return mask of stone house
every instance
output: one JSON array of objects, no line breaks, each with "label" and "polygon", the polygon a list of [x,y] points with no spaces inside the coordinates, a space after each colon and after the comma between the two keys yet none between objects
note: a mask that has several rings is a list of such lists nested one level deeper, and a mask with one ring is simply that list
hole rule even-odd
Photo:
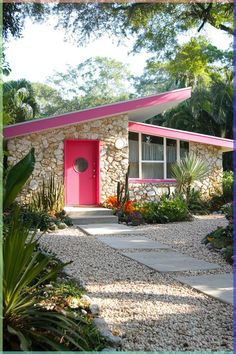
[{"label": "stone house", "polygon": [[64,184],[66,206],[97,205],[105,200],[109,195],[116,195],[117,181],[123,181],[129,164],[130,166],[129,184],[130,198],[138,200],[155,200],[164,192],[175,188],[175,181],[171,175],[171,165],[183,157],[189,152],[194,152],[205,160],[209,167],[209,175],[198,186],[206,196],[216,188],[220,188],[222,177],[222,152],[233,151],[233,144],[232,140],[157,126],[143,123],[148,119],[178,104],[191,96],[191,88],[185,88],[156,95],[83,110],[58,116],[34,120],[8,126],[4,130],[4,137],[7,141],[9,153],[9,163],[14,164],[18,161],[34,146],[36,161],[34,172],[23,193],[23,198],[27,199],[33,191],[37,190],[45,179],[53,173],[58,182]]}]

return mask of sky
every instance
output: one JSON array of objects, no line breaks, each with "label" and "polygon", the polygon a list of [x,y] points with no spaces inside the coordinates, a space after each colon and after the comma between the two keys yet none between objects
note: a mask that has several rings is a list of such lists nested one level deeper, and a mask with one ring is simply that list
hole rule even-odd
[{"label": "sky", "polygon": [[[139,54],[129,55],[133,44],[133,39],[126,39],[120,47],[115,43],[108,36],[104,36],[98,40],[94,41],[85,47],[79,47],[75,44],[64,41],[64,30],[55,30],[53,27],[53,20],[47,22],[42,24],[33,24],[29,18],[26,23],[22,38],[18,39],[13,39],[8,43],[6,51],[6,57],[12,70],[10,76],[6,80],[15,80],[24,78],[32,82],[46,82],[47,78],[57,71],[65,72],[67,64],[75,66],[87,59],[91,57],[100,56],[104,56],[113,58],[129,65],[131,72],[135,75],[141,75],[147,59],[153,55],[143,51]],[[200,32],[201,36],[207,34],[213,44],[222,49],[228,49],[230,42],[229,37],[219,30],[215,30],[213,27],[209,26],[204,30]],[[180,37],[180,43],[188,41],[191,35],[196,34],[193,30],[192,33]]]}]

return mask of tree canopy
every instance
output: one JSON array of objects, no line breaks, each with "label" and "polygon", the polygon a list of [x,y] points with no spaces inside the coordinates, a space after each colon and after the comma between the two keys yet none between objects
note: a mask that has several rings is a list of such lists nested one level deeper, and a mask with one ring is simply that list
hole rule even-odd
[{"label": "tree canopy", "polygon": [[109,34],[120,38],[133,35],[136,38],[133,50],[137,52],[144,48],[150,52],[154,52],[160,59],[163,54],[168,58],[175,53],[175,48],[178,44],[178,35],[186,32],[192,29],[199,31],[207,24],[209,24],[217,29],[221,30],[230,35],[233,35],[233,3],[200,3],[192,2],[187,4],[169,3],[144,3],[130,2],[128,3],[60,3],[53,8],[53,12],[59,16],[58,26],[66,28],[68,37],[69,33],[75,41],[82,45],[87,39],[100,37],[104,34]]},{"label": "tree canopy", "polygon": [[75,67],[69,66],[66,72],[57,72],[49,78],[48,82],[58,89],[61,95],[66,98],[77,104],[76,110],[94,106],[96,106],[117,101],[129,99],[131,97],[129,83],[132,77],[126,65],[113,59],[104,57],[97,57],[88,59],[82,63]]}]

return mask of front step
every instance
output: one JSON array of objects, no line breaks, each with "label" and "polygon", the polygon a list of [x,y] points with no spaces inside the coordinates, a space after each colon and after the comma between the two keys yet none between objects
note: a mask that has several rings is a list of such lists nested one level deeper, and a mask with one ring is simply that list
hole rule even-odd
[{"label": "front step", "polygon": [[64,209],[69,217],[74,218],[72,217],[83,216],[87,217],[94,216],[108,216],[113,215],[113,213],[112,209],[110,209],[99,207],[65,207]]},{"label": "front step", "polygon": [[65,207],[64,209],[69,217],[71,218],[74,225],[79,225],[100,224],[105,224],[118,223],[118,217],[114,215],[113,216],[113,211],[110,209],[103,208],[99,207]]},{"label": "front step", "polygon": [[100,216],[96,216],[82,217],[84,216],[78,217],[73,217],[71,218],[74,225],[82,225],[99,224],[106,224],[117,223],[118,225],[118,217],[114,215],[106,216],[102,216],[98,215]]}]

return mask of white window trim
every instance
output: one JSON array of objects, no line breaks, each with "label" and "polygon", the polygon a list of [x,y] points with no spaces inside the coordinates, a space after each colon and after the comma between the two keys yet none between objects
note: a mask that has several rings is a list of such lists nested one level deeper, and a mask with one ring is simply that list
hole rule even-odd
[{"label": "white window trim", "polygon": [[[139,173],[139,177],[135,177],[141,180],[143,179],[142,176],[142,164],[145,163],[160,163],[164,164],[163,179],[166,180],[172,180],[172,178],[168,178],[167,175],[167,139],[174,140],[176,141],[177,157],[177,162],[181,161],[180,160],[180,139],[174,139],[161,136],[158,136],[164,139],[163,140],[163,160],[154,160],[156,161],[150,160],[142,160],[142,134],[144,133],[135,133],[138,134],[138,157]],[[152,136],[151,133],[150,136]]]}]

